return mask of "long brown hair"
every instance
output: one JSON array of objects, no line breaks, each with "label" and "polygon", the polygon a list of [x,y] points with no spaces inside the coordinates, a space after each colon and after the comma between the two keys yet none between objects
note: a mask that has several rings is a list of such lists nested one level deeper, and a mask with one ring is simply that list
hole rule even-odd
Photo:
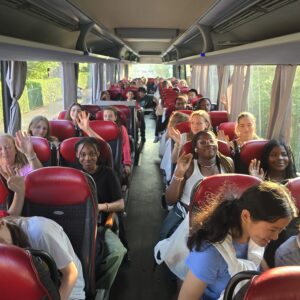
[{"label": "long brown hair", "polygon": [[74,121],[71,119],[70,113],[73,106],[77,106],[81,108],[82,112],[83,111],[85,110],[83,106],[80,104],[75,102],[73,103],[68,107],[65,117],[66,120]]},{"label": "long brown hair", "polygon": [[30,247],[30,243],[29,242],[28,237],[25,233],[21,228],[20,226],[16,224],[13,220],[8,220],[6,219],[4,220],[9,231],[11,235],[13,245],[23,248],[27,248]]}]

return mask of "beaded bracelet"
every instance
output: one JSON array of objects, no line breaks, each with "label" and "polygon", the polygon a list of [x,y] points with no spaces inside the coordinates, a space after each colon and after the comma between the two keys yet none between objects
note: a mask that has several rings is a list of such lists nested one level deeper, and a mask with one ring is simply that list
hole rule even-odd
[{"label": "beaded bracelet", "polygon": [[174,175],[173,174],[173,179],[177,181],[183,181],[184,177],[178,177]]}]

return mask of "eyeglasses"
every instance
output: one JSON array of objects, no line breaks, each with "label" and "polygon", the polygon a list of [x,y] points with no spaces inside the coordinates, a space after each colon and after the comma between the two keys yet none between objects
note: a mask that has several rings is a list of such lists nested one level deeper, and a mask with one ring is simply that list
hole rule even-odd
[{"label": "eyeglasses", "polygon": [[216,145],[217,143],[218,142],[214,139],[208,139],[206,140],[199,140],[198,142],[201,146],[212,145]]},{"label": "eyeglasses", "polygon": [[91,158],[96,158],[97,157],[97,153],[95,152],[85,153],[84,151],[82,154],[82,151],[79,155],[80,158],[86,158],[88,156]]}]

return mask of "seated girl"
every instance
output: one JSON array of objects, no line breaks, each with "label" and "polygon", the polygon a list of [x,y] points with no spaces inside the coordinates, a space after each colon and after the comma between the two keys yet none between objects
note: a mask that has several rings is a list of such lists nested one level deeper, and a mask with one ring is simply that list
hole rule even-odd
[{"label": "seated girl", "polygon": [[210,112],[211,110],[211,100],[208,98],[204,98],[204,97],[202,98],[196,102],[194,106],[194,110],[205,110],[206,112]]},{"label": "seated girl", "polygon": [[28,129],[27,131],[29,135],[34,136],[46,138],[49,142],[54,144],[56,146],[58,145],[59,141],[56,137],[52,136],[50,136],[50,127],[49,122],[47,118],[43,116],[35,116],[31,121],[28,127]]},{"label": "seated girl", "polygon": [[[270,140],[265,146],[262,154],[261,161],[254,159],[250,162],[249,169],[249,174],[257,177],[263,180],[273,181],[278,183],[285,184],[289,179],[297,177],[296,169],[292,153],[289,147],[284,143],[277,140]],[[278,240],[270,242],[266,249],[264,256],[267,262],[270,267],[274,267],[274,258],[276,249],[284,242],[290,237],[298,232],[298,219],[294,219],[290,223],[286,230],[280,234]]]},{"label": "seated girl", "polygon": [[30,136],[26,132],[17,131],[15,140],[10,134],[0,134],[0,167],[3,173],[7,173],[8,168],[17,172],[21,176],[26,176],[30,172],[35,169],[41,168],[42,165],[34,151]]},{"label": "seated girl", "polygon": [[100,98],[100,100],[111,100],[110,94],[108,90],[104,91],[102,91]]},{"label": "seated girl", "polygon": [[66,120],[72,121],[76,132],[76,136],[83,136],[83,133],[78,125],[78,116],[81,112],[85,111],[84,110],[83,106],[78,103],[72,103],[67,110],[65,117]]},{"label": "seated girl", "polygon": [[84,281],[81,263],[74,251],[69,239],[61,227],[55,222],[49,219],[41,217],[32,217],[28,218],[18,217],[5,217],[0,220],[0,242],[2,243],[15,245],[24,248],[30,247],[34,249],[47,251],[53,258],[62,275],[59,291],[62,300],[72,299],[85,299],[84,285]]},{"label": "seated girl", "polygon": [[243,145],[247,142],[251,140],[256,140],[261,138],[256,134],[256,119],[254,115],[248,112],[243,112],[239,114],[235,127],[235,134],[238,137],[230,142],[227,135],[226,137],[223,131],[218,131],[218,139],[225,141],[229,144],[232,150],[232,156],[234,157],[235,169],[237,173],[243,173],[247,174],[247,166],[242,165],[240,158],[240,150]]},{"label": "seated girl", "polygon": [[295,165],[293,155],[289,147],[283,142],[273,139],[268,142],[265,146],[262,153],[261,161],[254,159],[250,162],[249,167],[249,174],[257,177],[263,180],[268,180],[284,184],[288,181],[286,180],[297,177],[297,174]]},{"label": "seated girl", "polygon": [[160,141],[159,155],[162,159],[161,162],[160,167],[165,173],[167,183],[171,180],[172,164],[171,157],[172,153],[171,140],[169,134],[169,128],[174,128],[177,124],[188,121],[189,117],[189,116],[183,113],[176,111],[174,111],[171,115],[168,123],[168,127],[166,131],[162,134]]},{"label": "seated girl", "polygon": [[180,131],[174,128],[170,127],[169,130],[169,135],[173,140],[175,142],[174,147],[172,151],[172,162],[176,164],[181,149],[186,142],[192,140],[194,136],[195,135],[199,132],[205,130],[209,130],[211,129],[211,125],[210,118],[207,112],[206,112],[202,110],[197,110],[199,111],[195,111],[190,115],[189,119],[190,125],[190,131],[187,133],[182,133],[181,135]]},{"label": "seated girl", "polygon": [[6,173],[1,175],[6,177],[8,187],[15,193],[14,199],[10,207],[7,212],[0,212],[1,219],[0,220],[0,243],[11,244],[24,248],[30,247],[34,249],[47,251],[53,258],[62,275],[59,291],[62,300],[72,299],[85,299],[84,286],[84,281],[81,263],[76,255],[70,242],[67,236],[59,225],[52,220],[41,217],[31,217],[29,218],[17,217],[21,212],[24,204],[25,190],[24,178],[16,175],[10,168]]},{"label": "seated girl", "polygon": [[242,270],[258,270],[263,259],[264,248],[271,241],[277,239],[280,232],[288,225],[295,213],[296,209],[286,188],[275,183],[265,182],[247,189],[239,199],[216,199],[203,209],[195,216],[191,234],[188,240],[188,246],[191,252],[186,261],[189,269],[182,286],[179,296],[179,300],[219,299],[231,277]]},{"label": "seated girl", "polygon": [[[116,174],[111,168],[103,166],[100,161],[100,142],[95,138],[85,137],[78,141],[75,146],[76,156],[78,162],[81,169],[90,175],[94,179],[97,189],[98,209],[102,216],[100,226],[104,225],[109,213],[113,213],[122,212],[124,208],[124,200],[122,194],[121,186]],[[98,264],[96,259],[96,275],[99,280],[99,286],[97,283],[97,287],[107,290],[111,288],[126,251],[118,236],[109,229],[106,229],[105,234],[105,245],[102,259]]]},{"label": "seated girl", "polygon": [[[120,113],[118,109],[112,106],[113,107],[104,107],[103,119],[106,121],[111,121],[115,123],[119,128],[121,132],[122,138],[122,160],[124,176],[127,178],[130,175],[132,162],[131,159],[131,155],[129,139],[128,133],[126,127],[122,125],[120,117]],[[125,181],[127,181],[126,178]]]},{"label": "seated girl", "polygon": [[160,234],[160,240],[167,238],[173,233],[185,217],[189,209],[190,199],[192,189],[196,182],[205,177],[217,174],[234,172],[233,162],[232,162],[231,158],[225,156],[218,152],[218,145],[217,140],[213,132],[199,131],[194,137],[192,141],[192,147],[193,153],[186,154],[184,153],[179,157],[175,171],[169,186],[166,191],[166,200],[168,205],[175,205],[162,224],[162,228]]}]

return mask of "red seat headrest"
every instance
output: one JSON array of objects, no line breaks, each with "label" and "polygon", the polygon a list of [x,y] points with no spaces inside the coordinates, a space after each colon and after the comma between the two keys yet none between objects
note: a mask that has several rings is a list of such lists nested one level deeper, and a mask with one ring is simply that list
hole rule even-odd
[{"label": "red seat headrest", "polygon": [[300,277],[300,266],[287,266],[283,267],[279,267],[270,269],[258,276],[256,276],[252,279],[249,287],[243,300],[252,300],[256,299],[263,300],[291,300],[300,299],[300,291],[299,287]]},{"label": "red seat headrest", "polygon": [[64,140],[68,138],[73,137],[76,135],[74,126],[72,122],[73,121],[65,120],[51,120],[49,121],[50,129],[50,135],[53,136],[57,137],[59,140],[60,141]]},{"label": "red seat headrest", "polygon": [[236,137],[235,132],[235,130],[236,122],[223,122],[225,123],[220,123],[218,127],[218,130],[220,130],[224,131],[225,135],[227,135],[228,136],[230,141],[234,139]]},{"label": "red seat headrest", "polygon": [[64,111],[59,112],[57,119],[59,119],[64,120],[67,112],[67,110],[62,110]]},{"label": "red seat headrest", "polygon": [[194,112],[191,110],[176,110],[179,112],[183,113],[187,115],[190,115]]},{"label": "red seat headrest", "polygon": [[38,137],[32,136],[31,139],[35,153],[37,154],[37,156],[41,163],[44,163],[50,161],[51,157],[51,151],[49,143],[47,139],[40,137]]},{"label": "red seat headrest", "polygon": [[290,190],[291,194],[293,197],[296,203],[296,205],[299,211],[300,211],[300,177],[296,177],[298,178],[290,179],[286,185],[289,190]]},{"label": "red seat headrest", "polygon": [[90,104],[88,105],[83,105],[84,110],[95,115],[101,108],[99,107],[101,106],[95,105]]},{"label": "red seat headrest", "polygon": [[204,178],[195,188],[191,197],[191,207],[197,207],[202,206],[206,203],[210,201],[213,197],[221,192],[225,194],[230,192],[230,194],[237,198],[247,189],[252,186],[258,184],[262,181],[255,177],[249,175],[237,174],[219,174]]},{"label": "red seat headrest", "polygon": [[265,146],[268,142],[268,140],[253,140],[245,143],[241,148],[240,153],[240,157],[242,164],[248,168],[249,165],[252,159],[257,158],[255,159],[261,160],[261,157]]},{"label": "red seat headrest", "polygon": [[10,300],[20,299],[24,300],[51,299],[50,295],[41,282],[32,260],[30,253],[25,250],[15,246],[10,245],[0,244],[0,265],[1,287],[0,293],[1,295],[1,299]]},{"label": "red seat headrest", "polygon": [[[7,188],[2,180],[2,178],[0,178],[0,205],[6,205],[7,198],[9,194],[9,192]],[[4,208],[3,206],[2,208]]]},{"label": "red seat headrest", "polygon": [[79,204],[84,203],[90,194],[90,188],[84,173],[76,169],[64,167],[45,167],[33,171],[26,176],[25,181],[26,191],[25,195],[26,201],[48,205],[58,205]]},{"label": "red seat headrest", "polygon": [[190,122],[188,121],[184,122],[183,122],[176,125],[176,129],[178,129],[182,135],[183,132],[184,133],[190,132]]},{"label": "red seat headrest", "polygon": [[219,124],[226,122],[228,122],[228,115],[227,111],[210,111],[209,113],[211,121],[211,125],[214,127],[219,126]]},{"label": "red seat headrest", "polygon": [[90,122],[90,127],[106,141],[108,142],[114,140],[118,139],[120,135],[120,130],[117,125],[113,122],[109,121],[97,120]]}]

